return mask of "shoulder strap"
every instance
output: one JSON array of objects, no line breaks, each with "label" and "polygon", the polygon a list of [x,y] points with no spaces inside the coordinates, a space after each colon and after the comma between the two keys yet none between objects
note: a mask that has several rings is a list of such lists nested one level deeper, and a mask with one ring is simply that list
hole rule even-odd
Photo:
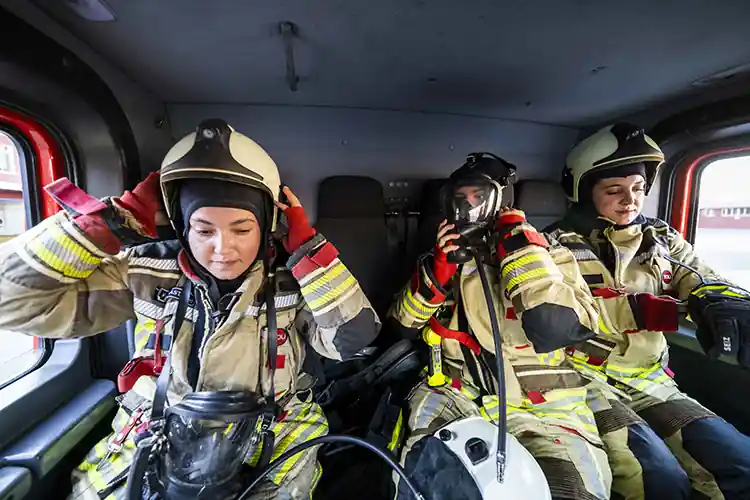
[{"label": "shoulder strap", "polygon": [[172,354],[174,349],[176,338],[182,325],[192,293],[193,284],[191,280],[186,277],[186,282],[182,288],[177,308],[175,314],[174,325],[170,350],[168,351],[164,365],[160,374],[156,382],[156,387],[152,404],[151,419],[153,421],[160,420],[164,415],[165,406],[169,382],[172,370],[171,365]]},{"label": "shoulder strap", "polygon": [[266,395],[266,402],[273,404],[275,401],[275,396],[274,377],[277,366],[277,323],[275,303],[276,288],[275,283],[275,274],[273,270],[270,270],[267,277],[265,287],[266,317],[267,332],[268,352],[268,361],[270,381],[268,393]]}]

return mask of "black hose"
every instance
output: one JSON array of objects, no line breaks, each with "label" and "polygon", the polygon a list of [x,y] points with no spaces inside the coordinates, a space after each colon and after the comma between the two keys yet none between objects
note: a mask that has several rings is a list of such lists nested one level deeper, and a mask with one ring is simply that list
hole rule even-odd
[{"label": "black hose", "polygon": [[401,478],[417,500],[424,500],[424,498],[419,492],[400,466],[392,459],[389,453],[370,443],[360,438],[352,436],[332,434],[313,439],[300,444],[280,456],[261,470],[252,482],[238,498],[237,500],[243,500],[249,497],[253,488],[277,466],[294,456],[311,447],[331,442],[345,442],[357,445],[366,449],[376,454],[388,464]]},{"label": "black hose", "polygon": [[495,348],[495,357],[497,373],[497,378],[498,416],[497,422],[498,432],[498,440],[496,453],[497,469],[497,478],[498,482],[502,482],[504,474],[506,458],[506,449],[507,445],[506,440],[507,425],[506,418],[506,390],[504,374],[504,367],[501,338],[498,319],[490,286],[480,255],[475,254],[475,260],[489,314],[489,316]]},{"label": "black hose", "polygon": [[125,486],[125,493],[124,498],[127,500],[140,500],[143,495],[143,481],[148,467],[149,457],[152,446],[148,445],[146,446],[137,446],[129,470]]}]

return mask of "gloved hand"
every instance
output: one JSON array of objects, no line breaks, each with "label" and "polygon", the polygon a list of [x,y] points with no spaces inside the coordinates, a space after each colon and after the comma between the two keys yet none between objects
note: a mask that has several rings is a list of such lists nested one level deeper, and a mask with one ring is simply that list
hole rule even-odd
[{"label": "gloved hand", "polygon": [[[495,226],[495,232],[499,238],[497,245],[497,257],[501,260],[508,254],[530,245],[534,245],[546,248],[549,246],[547,239],[526,221],[525,213],[521,210],[504,207],[500,210]],[[524,223],[526,227],[513,234],[513,229]]]},{"label": "gloved hand", "polygon": [[107,253],[116,254],[123,245],[136,244],[157,236],[156,225],[156,218],[159,211],[161,195],[159,185],[159,172],[154,172],[136,186],[133,192],[125,192],[122,197],[105,198],[100,201],[86,193],[66,178],[59,179],[43,188],[72,216],[73,222]]},{"label": "gloved hand", "polygon": [[441,287],[445,285],[453,276],[457,269],[457,264],[448,262],[447,258],[447,254],[452,251],[458,250],[460,246],[450,243],[460,237],[460,235],[450,231],[455,228],[455,224],[449,224],[446,219],[439,224],[432,268],[434,277]]},{"label": "gloved hand", "polygon": [[132,228],[145,237],[155,238],[158,236],[156,226],[157,213],[160,207],[161,194],[160,185],[160,172],[152,172],[134,188],[132,192],[126,190],[122,196],[113,198],[112,200],[117,208],[124,209],[127,213],[119,212],[127,219],[130,214],[138,226]]},{"label": "gloved hand", "polygon": [[688,298],[688,310],[691,318],[697,327],[697,338],[703,349],[709,357],[714,358],[721,354],[736,356],[740,365],[750,370],[750,293],[739,288],[723,283],[711,283],[698,286],[691,292]]},{"label": "gloved hand", "polygon": [[288,186],[284,186],[282,190],[291,205],[279,202],[274,203],[281,210],[287,219],[288,231],[287,235],[281,240],[284,247],[289,254],[293,254],[298,249],[317,234],[315,229],[311,225],[303,208],[299,200]]},{"label": "gloved hand", "polygon": [[631,298],[631,305],[638,327],[644,330],[655,332],[675,332],[678,328],[678,312],[677,301],[671,297],[667,296],[658,296],[648,293],[639,293],[628,296]]}]

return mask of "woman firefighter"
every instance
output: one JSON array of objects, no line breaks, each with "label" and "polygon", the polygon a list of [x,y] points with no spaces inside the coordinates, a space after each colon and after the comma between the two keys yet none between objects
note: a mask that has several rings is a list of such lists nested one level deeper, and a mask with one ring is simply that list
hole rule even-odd
[{"label": "woman firefighter", "polygon": [[[160,170],[120,197],[94,200],[65,180],[56,182],[47,189],[66,210],[46,220],[0,248],[0,328],[51,338],[85,337],[106,331],[135,318],[136,357],[121,374],[120,383],[131,387],[123,396],[110,434],[93,449],[73,473],[73,499],[124,498],[124,483],[136,449],[135,440],[151,440],[156,433],[169,441],[153,451],[142,490],[171,498],[233,498],[239,493],[246,470],[269,461],[295,445],[327,433],[327,421],[319,406],[312,402],[301,368],[307,344],[322,356],[338,360],[349,357],[375,339],[381,324],[353,276],[341,261],[334,246],[312,228],[296,196],[285,187],[288,204],[279,202],[280,180],[276,164],[259,145],[220,120],[206,120],[168,152]],[[251,498],[309,498],[322,472],[312,449],[279,466]],[[281,268],[274,265],[270,234],[276,228],[278,209],[285,214],[289,230],[283,244],[291,257]],[[153,243],[161,197],[178,239]]]},{"label": "woman firefighter", "polygon": [[735,356],[741,366],[750,367],[750,294],[720,277],[700,260],[689,243],[675,230],[662,221],[641,214],[645,199],[665,158],[660,148],[639,127],[623,123],[605,127],[580,143],[569,154],[563,176],[563,186],[572,204],[564,219],[547,229],[551,238],[571,250],[594,296],[607,298],[603,312],[615,327],[566,350],[569,359],[580,373],[609,387],[611,408],[595,413],[613,472],[613,494],[625,499],[658,498],[663,500],[689,498],[692,489],[711,499],[750,498],[750,440],[721,418],[680,391],[668,366],[668,347],[663,332],[677,331],[678,301],[686,303],[690,317],[697,326],[697,337],[704,351],[713,357],[723,354]]},{"label": "woman firefighter", "polygon": [[[420,258],[414,276],[395,301],[389,315],[414,336],[421,332],[439,359],[442,373],[432,366],[428,378],[414,388],[408,400],[407,439],[401,456],[406,472],[419,482],[423,492],[432,499],[521,498],[546,498],[544,490],[554,499],[610,499],[611,474],[589,399],[594,383],[579,374],[565,356],[564,347],[594,337],[600,326],[599,310],[606,298],[592,297],[569,249],[551,243],[526,222],[523,211],[500,209],[500,189],[510,181],[515,167],[494,155],[479,153],[470,155],[466,163],[452,174],[443,192],[445,216],[449,217],[439,228],[434,251]],[[494,496],[486,483],[475,485],[477,474],[466,475],[461,467],[454,467],[452,456],[434,435],[449,424],[481,415],[503,427],[507,414],[508,445],[517,440],[534,458],[544,477],[516,490]],[[525,463],[517,476],[533,477],[534,459]],[[523,454],[509,452],[506,465],[511,468],[515,461],[524,460]],[[406,500],[408,492],[397,482],[397,498]],[[492,286],[483,287],[482,274]],[[510,473],[503,483],[507,485],[513,480]]]}]

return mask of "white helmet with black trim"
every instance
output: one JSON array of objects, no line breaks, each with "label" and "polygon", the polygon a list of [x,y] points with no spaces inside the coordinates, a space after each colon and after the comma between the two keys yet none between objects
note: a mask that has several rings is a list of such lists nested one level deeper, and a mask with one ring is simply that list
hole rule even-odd
[{"label": "white helmet with black trim", "polygon": [[275,232],[278,210],[273,202],[278,201],[281,183],[277,165],[264,149],[253,140],[235,130],[222,119],[209,119],[200,123],[196,131],[186,136],[174,145],[167,154],[162,162],[160,178],[162,193],[168,217],[179,235],[181,228],[178,188],[181,181],[188,179],[206,179],[221,180],[240,184],[255,188],[264,193],[266,221],[264,227]]},{"label": "white helmet with black trim", "polygon": [[664,163],[664,154],[656,143],[640,127],[626,123],[618,123],[603,128],[579,143],[568,155],[562,177],[562,185],[568,198],[573,202],[579,202],[592,186],[588,185],[587,178],[604,170],[640,163],[645,164],[646,180],[646,195],[654,182],[659,167]]}]

